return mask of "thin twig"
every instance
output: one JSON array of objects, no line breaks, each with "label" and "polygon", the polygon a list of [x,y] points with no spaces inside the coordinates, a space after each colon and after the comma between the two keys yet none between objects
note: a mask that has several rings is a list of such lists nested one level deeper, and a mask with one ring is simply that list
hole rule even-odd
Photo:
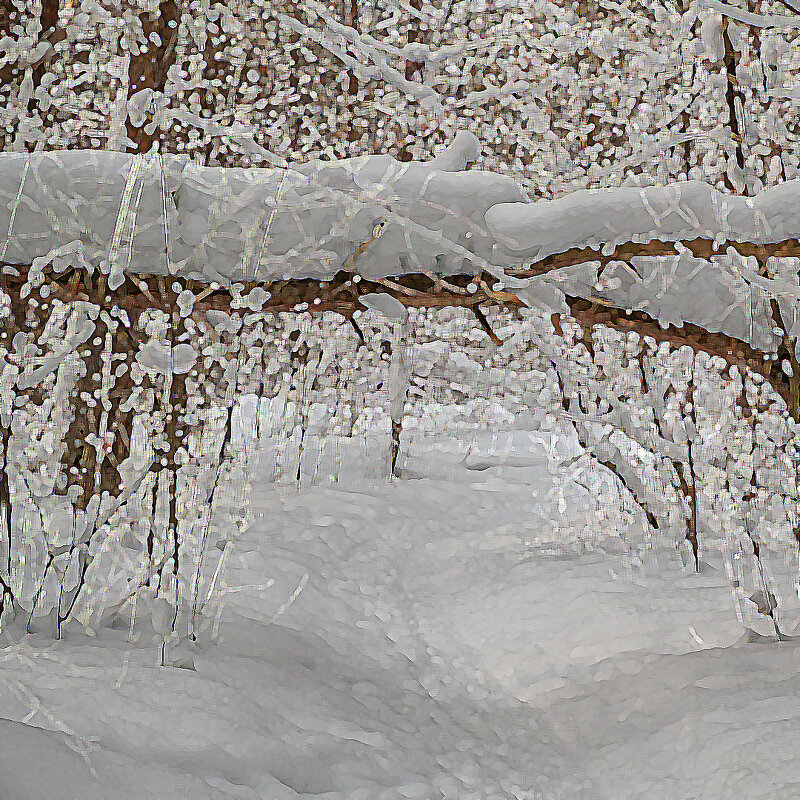
[{"label": "thin twig", "polygon": [[480,308],[477,304],[471,307],[475,315],[483,328],[493,343],[499,346],[503,345],[503,340],[498,337],[493,331],[486,317]]},{"label": "thin twig", "polygon": [[433,281],[436,291],[439,291],[443,288],[460,295],[468,295],[470,290],[450,283],[437,274],[429,271],[423,271],[423,274]]},{"label": "thin twig", "polygon": [[356,333],[359,338],[359,346],[364,345],[366,348],[366,340],[362,330],[352,315],[346,316],[346,318],[354,329]]},{"label": "thin twig", "polygon": [[791,11],[795,13],[800,13],[800,9],[796,8],[785,0],[776,0],[781,4]]},{"label": "thin twig", "polygon": [[401,285],[385,278],[372,278],[371,281],[395,290],[409,297],[421,297],[425,296],[425,293]]},{"label": "thin twig", "polygon": [[195,302],[201,301],[217,290],[212,287],[208,287],[203,290],[200,294],[195,297]]}]

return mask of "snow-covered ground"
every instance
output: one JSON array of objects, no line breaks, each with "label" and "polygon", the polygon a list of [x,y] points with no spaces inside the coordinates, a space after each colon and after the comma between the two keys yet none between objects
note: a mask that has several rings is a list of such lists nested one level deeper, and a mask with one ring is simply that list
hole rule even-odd
[{"label": "snow-covered ground", "polygon": [[[0,639],[0,799],[9,800],[113,800],[126,798],[392,800],[406,798],[588,800],[737,798],[777,800],[800,797],[796,750],[800,728],[800,649],[795,642],[743,642],[722,558],[710,552],[701,575],[683,572],[676,550],[631,528],[621,537],[594,522],[595,499],[575,483],[556,491],[548,435],[518,430],[476,436],[450,435],[444,425],[438,434],[413,437],[402,458],[403,479],[390,481],[380,475],[388,448],[385,434],[330,444],[318,462],[315,443],[308,442],[308,469],[321,479],[300,487],[274,481],[275,451],[265,446],[249,501],[258,518],[238,541],[226,577],[216,639],[171,649],[168,658],[183,667],[159,667],[159,645],[145,613],[135,618],[133,642],[126,627],[102,629],[94,639],[74,632],[57,641],[11,628]],[[796,563],[770,553],[785,631],[791,633],[800,613],[791,587]],[[322,481],[335,457],[340,463],[338,482]],[[743,624],[769,632],[752,614]]]}]

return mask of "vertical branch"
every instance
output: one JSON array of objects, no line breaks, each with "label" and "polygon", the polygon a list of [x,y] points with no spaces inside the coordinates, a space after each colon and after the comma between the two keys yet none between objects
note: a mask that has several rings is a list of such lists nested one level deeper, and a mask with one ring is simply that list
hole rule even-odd
[{"label": "vertical branch", "polygon": [[[2,582],[2,596],[0,596],[0,619],[7,595],[13,604],[14,596],[11,588],[12,580],[13,552],[11,478],[9,467],[9,449],[11,434],[11,416],[13,411],[15,391],[12,385],[7,398],[0,398],[0,430],[2,434],[2,476],[0,476],[0,523],[3,527],[6,547],[6,573],[4,577],[0,572],[0,582]],[[3,320],[3,330],[5,334],[2,363],[4,368],[9,364],[5,357],[8,353],[7,349],[13,340],[16,329],[15,319],[16,315],[12,314]],[[0,272],[0,280],[4,294],[7,288],[7,282],[5,273]]]},{"label": "vertical branch", "polygon": [[[344,23],[358,31],[359,29],[359,13],[358,0],[349,0],[349,6],[344,15]],[[349,80],[348,93],[351,98],[355,99],[358,93],[359,86],[357,77],[353,69],[349,67],[348,72]],[[351,141],[355,141],[359,136],[357,131],[351,129]],[[348,4],[348,0],[343,1]]]},{"label": "vertical branch", "polygon": [[302,392],[299,399],[300,437],[298,448],[298,460],[296,478],[299,489],[301,482],[304,447],[308,424],[308,418],[313,392],[317,387],[319,375],[318,369],[322,361],[323,352],[315,345],[315,358],[308,358],[311,352],[309,348],[305,361],[302,380]]},{"label": "vertical branch", "polygon": [[0,587],[2,591],[0,598],[0,619],[2,616],[7,595],[13,604],[14,597],[11,586],[13,541],[12,540],[12,513],[10,487],[10,479],[8,467],[8,453],[10,437],[10,425],[2,425],[2,455],[3,463],[2,478],[0,478],[0,520],[5,536],[6,555],[5,576],[0,571]]},{"label": "vertical branch", "polygon": [[229,452],[232,430],[233,403],[228,406],[224,435],[219,457],[215,478],[206,506],[207,515],[199,550],[192,594],[192,608],[189,626],[189,633],[192,641],[196,641],[196,620],[198,611],[202,612],[202,607],[198,609],[203,562],[212,520],[215,496],[219,483],[224,460],[229,456]]},{"label": "vertical branch", "polygon": [[[692,152],[693,148],[692,141],[688,139],[683,143],[683,153],[685,169],[687,177],[692,166]],[[681,130],[683,134],[689,134],[691,118],[688,108],[684,108],[680,113],[681,125]],[[691,91],[694,85],[697,71],[697,60],[693,59],[689,89]],[[691,40],[696,41],[697,35],[697,19],[691,24],[690,35]],[[686,14],[689,10],[690,4],[687,0],[683,0],[680,6],[681,14]]]},{"label": "vertical branch", "polygon": [[396,466],[400,448],[400,438],[402,431],[402,423],[409,382],[408,357],[408,347],[409,325],[407,317],[404,322],[395,322],[393,328],[393,340],[391,346],[391,360],[389,368],[388,388],[391,425],[390,474],[395,477],[400,477]]},{"label": "vertical branch", "polygon": [[[416,131],[408,131],[404,139],[401,147],[396,157],[399,161],[404,162],[411,161],[414,157],[412,152],[409,149],[416,135]],[[409,17],[407,39],[409,44],[419,41],[423,41],[424,37],[422,33],[418,28],[418,24],[415,17]],[[420,73],[424,66],[424,62],[406,60],[404,73],[406,80],[413,80],[415,73]],[[420,11],[422,7],[422,0],[410,0],[410,4],[415,10]]]},{"label": "vertical branch", "polygon": [[800,491],[800,450],[795,442],[790,449],[794,480],[793,513],[789,515],[792,523],[792,532],[797,544],[797,551],[798,563],[795,584],[797,591],[800,592]]},{"label": "vertical branch", "polygon": [[[52,44],[66,37],[64,32],[57,30],[59,7],[59,0],[42,0],[40,20],[41,29],[40,34],[43,40],[49,40]],[[47,59],[41,59],[32,67],[32,78],[34,91],[40,86],[47,69]],[[31,115],[39,104],[37,99],[31,98],[28,103],[28,111]],[[35,144],[28,144],[29,151],[33,151]],[[51,55],[52,51],[46,55]]]},{"label": "vertical branch", "polygon": [[[690,507],[690,511],[686,521],[686,529],[685,538],[691,546],[696,571],[699,572],[699,546],[697,534],[697,520],[696,481],[693,461],[692,442],[688,440],[688,463],[691,483],[687,479],[684,469],[684,464],[678,460],[670,460],[678,479],[680,490]],[[644,354],[642,349],[638,356],[643,392],[645,396],[655,399],[653,393],[656,389],[650,385],[644,363]],[[672,436],[665,430],[657,408],[651,401],[650,405],[653,409],[653,418],[659,435],[663,440],[673,441]],[[665,400],[670,394],[675,393],[671,385],[661,400]],[[692,406],[692,418],[694,421],[694,407]]]},{"label": "vertical branch", "polygon": [[[735,142],[735,159],[743,177],[742,193],[747,194],[748,190],[747,182],[744,176],[745,165],[744,136],[740,125],[739,108],[744,122],[744,96],[738,88],[739,84],[736,74],[739,58],[738,52],[734,48],[730,38],[728,17],[724,15],[722,25],[722,36],[724,44],[724,64],[726,73],[727,83],[725,98],[728,109],[728,122],[731,134]],[[726,187],[734,193],[739,194],[739,188],[735,186],[726,168],[724,179]]]},{"label": "vertical branch", "polygon": [[[424,39],[422,32],[418,28],[418,23],[414,22],[415,17],[410,17],[407,38],[408,43],[413,43]],[[421,71],[425,63],[408,60],[405,66],[405,76],[406,80],[413,80],[414,74]],[[410,0],[410,4],[416,11],[420,11],[422,7],[422,0]]]},{"label": "vertical branch", "polygon": [[[774,627],[776,641],[780,641],[782,634],[780,630],[774,613],[777,607],[775,602],[775,598],[768,585],[760,553],[760,544],[757,538],[750,528],[749,511],[745,514],[745,528],[751,543],[763,598],[755,598],[759,613],[769,617]],[[745,499],[749,504],[751,499],[750,495],[745,495]]]},{"label": "vertical branch", "polygon": [[698,499],[696,474],[693,456],[693,443],[696,430],[696,410],[694,400],[694,373],[687,389],[687,402],[690,408],[689,415],[691,422],[691,430],[687,438],[687,450],[691,484],[688,488],[691,512],[686,538],[691,544],[694,557],[696,571],[700,572],[698,529]]},{"label": "vertical branch", "polygon": [[[762,41],[761,29],[752,26],[751,30],[754,40],[757,58],[762,67],[763,77],[763,90],[755,93],[755,100],[763,114],[768,114],[772,101],[769,97],[769,91],[774,85],[774,73],[777,73],[777,63],[766,61],[765,53],[767,49]],[[782,147],[774,140],[769,143],[770,157],[777,157],[780,165],[780,176],[783,181],[787,180]],[[759,11],[760,2],[752,3],[748,2],[748,10],[753,11]]]},{"label": "vertical branch", "polygon": [[[2,591],[0,598],[0,619],[4,607],[7,594],[11,595],[12,603],[14,598],[10,588],[11,580],[13,547],[11,523],[11,503],[10,480],[8,465],[8,452],[10,436],[11,412],[13,408],[13,389],[10,389],[11,402],[7,407],[5,402],[0,410],[2,435],[2,476],[0,476],[0,522],[3,526],[7,549],[6,558],[6,574],[4,578],[1,573]],[[17,13],[11,0],[0,0],[0,37],[10,36],[12,24],[12,16]],[[7,354],[7,349],[14,336],[13,314],[3,320],[3,329],[6,336],[2,347],[3,357]],[[0,83],[5,86],[9,86],[11,81],[11,64],[0,68]],[[7,291],[7,279],[0,266],[0,280],[3,292]],[[0,242],[0,246],[5,253],[5,242]],[[7,361],[4,357],[1,362],[5,368]],[[0,101],[0,108],[4,107],[2,101]]]},{"label": "vertical branch", "polygon": [[[310,350],[306,341],[302,338],[300,329],[296,328],[289,335],[289,342],[293,344],[290,354],[290,374],[288,384],[287,399],[293,390],[296,397],[295,408],[295,422],[298,415],[301,417],[301,438],[303,434],[302,409],[305,398],[305,385],[307,373],[307,368]],[[287,443],[293,438],[296,425],[294,421],[291,427],[287,432]],[[300,481],[300,458],[298,454],[298,467],[295,473],[296,481]]]},{"label": "vertical branch", "polygon": [[751,478],[751,489],[744,494],[742,499],[746,506],[744,517],[744,526],[752,547],[760,588],[763,594],[763,598],[750,598],[756,603],[759,613],[769,617],[774,627],[776,640],[780,641],[781,633],[774,612],[777,608],[774,597],[768,585],[760,551],[760,542],[751,528],[750,511],[757,496],[755,470],[754,466]]},{"label": "vertical branch", "polygon": [[[354,317],[350,314],[347,318],[354,330],[358,338],[352,356],[352,367],[349,372],[349,382],[347,373],[344,374],[344,388],[347,389],[349,384],[349,394],[348,409],[350,414],[349,419],[348,430],[346,434],[347,438],[352,438],[358,414],[357,405],[357,395],[358,387],[357,380],[359,372],[358,367],[361,350],[362,346],[366,351],[368,348],[364,334]],[[338,464],[337,466],[337,477],[338,475]]]},{"label": "vertical branch", "polygon": [[688,440],[687,445],[688,456],[689,478],[688,480],[683,462],[676,460],[672,462],[677,474],[681,491],[689,506],[689,514],[685,517],[686,527],[685,539],[689,542],[692,552],[696,571],[700,572],[699,559],[699,546],[697,532],[697,517],[696,482],[692,454],[692,443]]},{"label": "vertical branch", "polygon": [[[25,126],[25,132],[34,131],[35,139],[24,135],[25,149],[32,153],[44,138],[43,124],[36,125],[35,117],[41,106],[35,95],[46,72],[47,64],[55,54],[52,45],[64,38],[64,32],[57,29],[59,0],[42,0],[39,17],[40,33],[40,42],[29,46],[33,48],[46,41],[51,45],[34,63],[24,60],[8,59],[0,68],[0,85],[6,94],[0,96],[0,108],[12,110],[12,117],[4,123],[11,126],[16,118],[16,130],[3,131],[8,145],[11,138],[20,134],[23,121],[29,122],[28,118],[33,118],[34,124]],[[30,34],[31,13],[25,10],[25,4],[11,0],[0,0],[0,41],[7,37],[13,41],[19,38],[19,28],[27,28],[26,33]],[[17,100],[23,81],[29,81],[27,88],[29,95],[24,105]]]},{"label": "vertical branch", "polygon": [[[781,634],[774,613],[775,608],[774,597],[768,587],[760,550],[760,542],[750,526],[751,509],[757,497],[756,463],[753,457],[749,488],[742,496],[742,502],[745,506],[743,514],[743,525],[751,545],[759,582],[763,593],[763,602],[757,602],[759,612],[771,618],[775,631],[776,639],[780,639]],[[741,408],[743,416],[751,425],[751,458],[755,453],[757,443],[755,434],[757,422],[755,411],[748,400],[745,387],[743,382],[741,394],[738,399],[738,404]],[[726,489],[730,490],[729,483],[726,477]]]},{"label": "vertical branch", "polygon": [[[166,442],[166,451],[162,457],[158,470],[167,472],[169,491],[169,519],[168,542],[171,538],[174,581],[176,593],[178,592],[178,581],[180,546],[179,516],[177,503],[179,459],[178,454],[182,439],[186,434],[184,427],[187,408],[186,375],[184,370],[177,371],[173,368],[169,374],[164,376],[165,384],[163,411],[165,415],[164,431]],[[167,303],[169,318],[168,339],[169,347],[174,355],[176,345],[184,338],[186,327],[177,302],[178,290],[181,287],[174,284],[167,285],[160,275],[159,290]]]},{"label": "vertical branch", "polygon": [[[773,323],[781,338],[777,351],[778,358],[788,362],[791,373],[789,377],[789,394],[788,411],[795,424],[800,424],[800,363],[797,357],[796,349],[797,345],[796,338],[791,336],[780,309],[780,305],[777,297],[770,297],[770,306]],[[798,546],[798,558],[800,558],[800,519],[796,518],[792,527],[793,535]],[[765,277],[769,277],[766,261],[758,258],[758,274]],[[798,482],[798,473],[795,469],[795,486]],[[752,422],[755,426],[755,417]]]},{"label": "vertical branch", "polygon": [[[113,321],[106,311],[99,311],[95,321],[95,329],[84,365],[85,374],[77,383],[73,401],[75,412],[67,436],[74,437],[71,449],[68,440],[63,463],[69,466],[66,494],[71,494],[70,487],[79,487],[74,495],[73,526],[77,525],[78,511],[93,515],[93,520],[83,519],[87,526],[78,538],[74,534],[69,553],[69,560],[78,551],[78,581],[72,589],[65,591],[62,577],[57,612],[57,634],[60,638],[61,626],[69,617],[85,584],[87,571],[93,559],[89,551],[90,541],[103,522],[100,517],[102,500],[119,497],[122,489],[118,467],[127,455],[131,439],[120,413],[121,397],[124,391],[120,386],[112,397],[111,369],[115,358],[115,345],[120,343],[119,330],[122,326]],[[106,295],[106,275],[100,274],[96,283],[94,299],[98,305],[104,302]],[[84,394],[90,394],[93,400],[87,400]],[[121,443],[127,438],[127,447]],[[79,388],[88,386],[92,391]],[[79,400],[86,405],[79,406]]]},{"label": "vertical branch", "polygon": [[[168,68],[174,63],[180,18],[180,11],[176,0],[161,0],[156,12],[142,12],[138,15],[146,41],[138,43],[138,52],[131,51],[130,56],[128,82],[128,97],[143,89],[151,89],[156,92],[164,92]],[[145,125],[137,128],[131,123],[130,119],[126,119],[127,136],[134,144],[128,148],[128,152],[139,153],[147,152],[160,137],[160,133],[156,127],[148,133]]]},{"label": "vertical branch", "polygon": [[[106,313],[98,313],[95,319],[95,332],[87,343],[83,365],[84,374],[77,383],[74,391],[72,404],[74,416],[67,435],[67,447],[62,461],[68,473],[68,479],[64,494],[71,494],[70,489],[74,486],[76,509],[85,512],[92,497],[97,492],[107,491],[113,497],[119,493],[119,475],[114,465],[103,466],[108,452],[100,446],[97,439],[103,416],[108,417],[108,413],[95,398],[95,389],[101,386],[103,373],[105,368],[103,354],[106,347],[106,336],[115,334],[110,328]],[[106,296],[106,275],[99,274],[96,284],[92,286],[88,274],[83,270],[76,270],[75,277],[83,281],[84,297],[93,299],[97,305],[103,303]],[[121,403],[118,395],[109,410],[113,412]]]},{"label": "vertical branch", "polygon": [[792,373],[789,379],[789,389],[790,401],[788,411],[795,423],[800,423],[800,366],[796,353],[796,342],[789,333],[783,319],[777,297],[771,297],[770,302],[773,322],[780,333],[781,341],[778,348],[778,357],[789,362]]},{"label": "vertical branch", "polygon": [[[624,473],[624,463],[620,460],[616,461],[612,458],[603,459],[594,453],[586,437],[581,431],[579,424],[574,418],[569,418],[578,439],[580,446],[599,464],[605,467],[614,474],[633,500],[641,509],[651,527],[655,530],[660,530],[659,521],[646,499],[639,494]],[[560,390],[562,408],[569,413],[571,408],[572,398],[567,396],[566,382],[555,358],[547,357],[554,369]],[[560,316],[557,312],[550,316],[555,333],[561,337],[565,335],[560,323]]]},{"label": "vertical branch", "polygon": [[[300,94],[300,98],[297,104],[293,126],[290,150],[296,152],[300,137],[303,120],[303,115],[300,109],[304,108],[310,97],[307,93],[309,87],[300,84],[300,78],[306,63],[300,50],[301,34],[290,28],[288,33],[289,41],[292,46],[290,49],[291,67],[289,71],[289,83],[294,93]],[[295,0],[291,0],[287,3],[286,12],[287,16],[291,16],[297,19],[300,15],[299,3]]]}]

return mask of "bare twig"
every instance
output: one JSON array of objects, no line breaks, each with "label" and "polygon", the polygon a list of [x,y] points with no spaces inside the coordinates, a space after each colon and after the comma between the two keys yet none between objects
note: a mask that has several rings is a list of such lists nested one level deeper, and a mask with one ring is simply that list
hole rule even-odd
[{"label": "bare twig", "polygon": [[503,340],[498,337],[493,331],[488,321],[481,308],[477,305],[472,306],[472,310],[483,328],[493,343],[499,346],[503,345]]}]

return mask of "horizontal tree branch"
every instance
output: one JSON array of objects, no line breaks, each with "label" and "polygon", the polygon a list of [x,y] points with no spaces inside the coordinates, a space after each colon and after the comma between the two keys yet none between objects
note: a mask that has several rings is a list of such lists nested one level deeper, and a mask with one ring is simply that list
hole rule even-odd
[{"label": "horizontal tree branch", "polygon": [[[681,328],[671,324],[663,329],[658,321],[643,311],[632,311],[604,306],[596,302],[590,302],[582,298],[567,296],[566,300],[571,316],[583,326],[588,328],[600,324],[623,332],[634,331],[643,337],[650,336],[658,342],[668,342],[675,347],[688,346],[696,353],[701,351],[723,359],[730,365],[748,369],[762,375],[792,409],[789,378],[784,374],[776,360],[764,358],[767,354],[738,339],[722,333],[710,332],[701,327],[685,322]],[[557,333],[561,332],[558,314],[553,314],[553,323]]]},{"label": "horizontal tree branch", "polygon": [[[562,253],[554,254],[534,263],[530,266],[507,269],[508,274],[517,278],[533,277],[558,269],[598,260],[604,266],[615,261],[629,262],[634,257],[674,256],[679,254],[674,242],[655,240],[647,243],[627,242],[616,247],[610,255],[604,255],[599,249],[589,248],[572,248]],[[716,245],[712,239],[699,238],[681,242],[697,258],[708,260],[713,256],[725,255],[728,248],[732,248],[745,257],[753,256],[765,260],[769,257],[783,258],[790,257],[800,257],[800,240],[792,239],[766,244],[755,244],[748,242],[726,241]]]},{"label": "horizontal tree branch", "polygon": [[[293,279],[265,283],[245,282],[238,284],[242,297],[258,286],[269,293],[261,310],[268,313],[333,311],[351,319],[354,311],[366,309],[358,300],[361,295],[374,292],[389,294],[406,307],[465,307],[474,309],[479,305],[496,305],[517,308],[527,305],[512,292],[493,290],[496,279],[483,273],[449,276],[446,284],[438,280],[436,275],[415,273],[398,276],[392,280],[364,278],[341,270],[332,280]],[[568,295],[566,301],[572,316],[583,326],[603,325],[622,331],[631,331],[677,347],[688,345],[695,352],[703,351],[722,358],[729,364],[749,369],[764,376],[787,404],[792,409],[789,381],[776,361],[763,352],[729,335],[712,332],[691,323],[663,328],[657,320],[642,310],[632,312]],[[136,316],[146,308],[162,308],[157,275],[127,274],[125,284],[113,295],[98,296],[83,270],[56,272],[48,266],[44,272],[50,300],[55,297],[64,302],[79,299],[95,302],[104,307],[119,307]],[[656,241],[644,244],[627,243],[616,248],[612,255],[606,256],[591,248],[575,249],[549,257],[528,269],[507,270],[513,277],[525,277],[588,261],[629,260],[638,255],[675,255],[674,243]],[[769,256],[800,256],[799,240],[759,245],[731,242],[716,246],[711,240],[698,239],[684,243],[697,257],[708,258],[731,246],[743,255],[764,259]],[[193,307],[200,312],[210,309],[230,311],[235,309],[234,292],[231,288],[210,286],[203,291]],[[19,296],[27,277],[23,274],[16,276],[2,274],[4,289],[11,295],[15,313],[24,313],[26,301]],[[41,303],[48,300],[35,288],[29,295]],[[173,276],[173,280],[186,289],[187,281]],[[553,314],[554,326],[559,333],[558,314]]]}]

